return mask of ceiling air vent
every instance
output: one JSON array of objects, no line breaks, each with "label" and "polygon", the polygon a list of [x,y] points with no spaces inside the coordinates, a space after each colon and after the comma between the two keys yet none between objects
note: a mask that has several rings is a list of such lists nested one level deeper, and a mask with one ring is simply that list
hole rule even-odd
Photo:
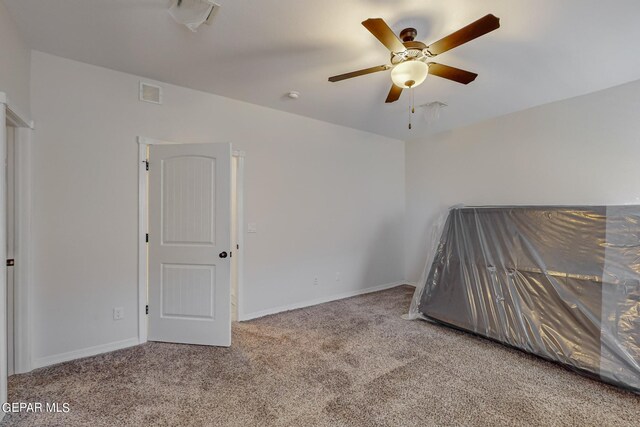
[{"label": "ceiling air vent", "polygon": [[419,106],[424,109],[424,119],[429,123],[433,123],[439,120],[441,115],[442,110],[449,106],[445,103],[440,101],[436,101],[425,104]]},{"label": "ceiling air vent", "polygon": [[158,104],[162,104],[162,87],[154,85],[144,82],[140,82],[139,97],[140,101]]},{"label": "ceiling air vent", "polygon": [[192,31],[196,32],[199,26],[204,23],[210,25],[213,19],[218,12],[220,5],[211,0],[173,0],[169,9],[168,12],[177,23],[184,25]]}]

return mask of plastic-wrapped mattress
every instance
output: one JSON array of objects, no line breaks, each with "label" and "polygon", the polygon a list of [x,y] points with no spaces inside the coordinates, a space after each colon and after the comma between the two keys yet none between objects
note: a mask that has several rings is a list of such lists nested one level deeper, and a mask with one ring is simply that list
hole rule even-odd
[{"label": "plastic-wrapped mattress", "polygon": [[433,262],[427,269],[411,306],[420,316],[480,335],[566,365],[580,372],[640,393],[640,206],[574,207],[537,207],[510,207],[454,208],[450,210],[438,244],[434,248]]}]

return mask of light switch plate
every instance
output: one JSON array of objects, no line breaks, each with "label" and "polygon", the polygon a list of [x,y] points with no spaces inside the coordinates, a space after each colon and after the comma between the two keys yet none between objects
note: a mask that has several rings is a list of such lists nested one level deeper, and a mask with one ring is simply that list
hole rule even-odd
[{"label": "light switch plate", "polygon": [[257,224],[255,223],[248,223],[247,228],[247,232],[250,233],[256,233],[257,231]]}]

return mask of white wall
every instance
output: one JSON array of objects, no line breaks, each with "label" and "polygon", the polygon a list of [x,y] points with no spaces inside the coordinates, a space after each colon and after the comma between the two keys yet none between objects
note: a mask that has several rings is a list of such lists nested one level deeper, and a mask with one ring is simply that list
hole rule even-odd
[{"label": "white wall", "polygon": [[30,79],[30,50],[28,46],[21,38],[14,23],[9,14],[3,1],[0,0],[0,91],[5,92],[10,99],[13,105],[26,114],[29,114],[30,104],[30,95],[29,91]]},{"label": "white wall", "polygon": [[417,280],[423,267],[431,221],[450,206],[461,203],[472,205],[497,204],[617,204],[640,203],[640,81],[583,96],[545,105],[480,123],[423,140],[408,142],[406,148],[406,194],[407,200],[406,245],[406,278],[413,281]]},{"label": "white wall", "polygon": [[[163,83],[164,106],[138,102],[138,77],[35,52],[32,56],[32,112],[37,124],[34,149],[34,233],[33,351],[36,366],[80,355],[88,348],[114,343],[128,343],[137,336],[138,149],[135,136],[194,142],[231,142],[236,149],[246,151],[245,200],[245,222],[257,222],[258,233],[245,235],[245,311],[251,313],[403,280],[404,162],[404,142]],[[112,321],[112,307],[125,307],[125,320]],[[320,278],[320,285],[313,286],[314,275]],[[341,282],[335,282],[336,272],[341,272]]]}]

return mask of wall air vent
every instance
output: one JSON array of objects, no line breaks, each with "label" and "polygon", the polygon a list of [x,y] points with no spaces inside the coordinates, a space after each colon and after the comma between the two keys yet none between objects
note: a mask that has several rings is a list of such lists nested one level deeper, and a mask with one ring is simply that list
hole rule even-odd
[{"label": "wall air vent", "polygon": [[142,101],[157,104],[162,104],[162,89],[160,86],[154,85],[144,82],[140,82],[139,93],[139,97],[140,101]]}]

